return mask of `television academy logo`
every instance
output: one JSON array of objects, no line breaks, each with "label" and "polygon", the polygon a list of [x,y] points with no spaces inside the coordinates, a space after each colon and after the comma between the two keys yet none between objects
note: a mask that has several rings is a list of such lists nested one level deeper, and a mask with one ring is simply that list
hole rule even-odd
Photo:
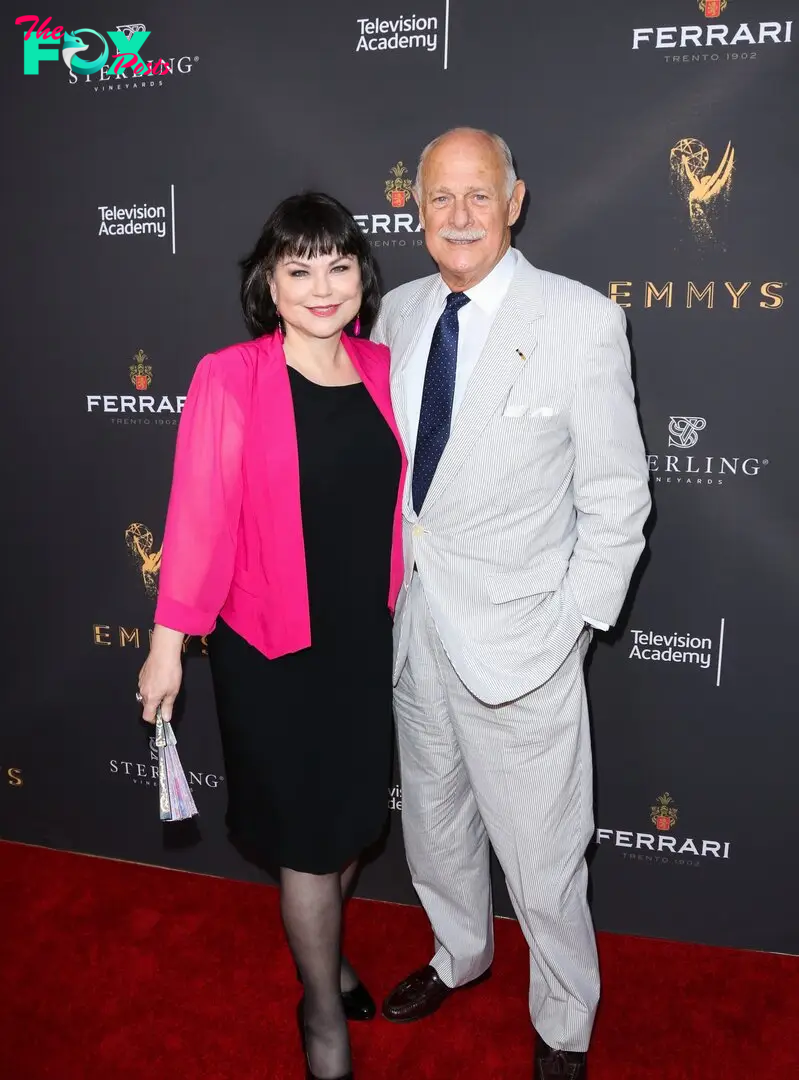
[{"label": "television academy logo", "polygon": [[354,217],[362,231],[370,238],[369,242],[372,247],[390,247],[421,246],[424,240],[416,235],[422,231],[417,215],[404,208],[414,206],[412,181],[407,168],[402,161],[398,161],[390,170],[390,178],[384,182],[384,196],[393,213],[354,214]]},{"label": "television academy logo", "polygon": [[697,242],[709,242],[715,238],[710,220],[717,210],[720,196],[729,199],[735,160],[735,151],[729,141],[716,169],[709,171],[710,152],[702,142],[694,138],[683,138],[670,150],[669,159],[673,187],[687,206],[691,231]]},{"label": "television academy logo", "polygon": [[446,0],[443,21],[438,16],[400,15],[384,18],[357,18],[356,53],[370,54],[413,50],[435,54],[441,51],[444,70],[448,68],[449,50],[449,0]]},{"label": "television academy logo", "polygon": [[128,376],[136,394],[86,394],[86,412],[91,413],[101,413],[109,417],[112,423],[124,425],[176,426],[186,400],[186,395],[170,396],[165,394],[158,397],[148,392],[154,380],[153,368],[146,353],[140,349],[132,357],[133,363],[128,365]]},{"label": "television academy logo", "polygon": [[598,828],[594,837],[598,846],[606,845],[621,849],[623,858],[643,862],[667,864],[701,866],[701,860],[711,858],[726,860],[730,858],[731,842],[715,840],[678,839],[673,833],[679,822],[679,812],[669,792],[664,792],[649,809],[649,820],[655,828],[655,833]]},{"label": "television academy logo", "polygon": [[[705,24],[639,27],[632,30],[631,51],[672,50],[661,57],[669,64],[686,64],[702,62],[751,61],[759,59],[773,51],[774,46],[792,44],[792,21],[757,21],[723,24],[715,21],[728,9],[728,0],[698,0],[698,10],[705,16]],[[743,9],[753,7],[751,1]],[[737,6],[739,0],[729,0]]]},{"label": "television academy logo", "polygon": [[721,683],[725,635],[725,618],[720,618],[717,642],[705,634],[671,631],[667,633],[656,632],[651,629],[632,629],[628,631],[633,642],[627,659],[643,662],[677,664],[711,672],[715,677],[715,684],[717,688]]},{"label": "television academy logo", "polygon": [[175,208],[175,185],[170,183],[169,205],[144,203],[130,206],[98,205],[99,225],[97,234],[99,238],[114,239],[136,237],[153,237],[159,239],[168,239],[171,244],[172,255],[176,254]]},{"label": "television academy logo", "polygon": [[[648,467],[655,483],[707,488],[711,486],[719,487],[733,479],[752,478],[758,476],[762,468],[769,465],[769,459],[754,456],[674,454],[648,454]],[[693,449],[699,441],[699,434],[707,428],[706,418],[698,416],[670,416],[668,427],[668,448]]]}]

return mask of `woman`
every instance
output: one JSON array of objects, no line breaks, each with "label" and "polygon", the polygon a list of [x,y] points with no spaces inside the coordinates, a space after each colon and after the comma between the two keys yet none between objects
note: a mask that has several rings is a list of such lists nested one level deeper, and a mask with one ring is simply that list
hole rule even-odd
[{"label": "woman", "polygon": [[376,1007],[340,950],[342,904],[362,850],[378,838],[386,819],[392,743],[391,680],[391,616],[402,578],[400,498],[406,467],[390,406],[388,350],[357,337],[375,315],[380,298],[371,250],[353,217],[334,199],[321,193],[289,197],[272,213],[252,254],[243,261],[241,296],[245,319],[254,340],[204,357],[194,374],[179,427],[151,651],[138,679],[144,719],[152,723],[158,705],[168,719],[180,686],[183,634],[211,634],[209,653],[228,781],[230,837],[280,870],[282,922],[305,990],[299,1013],[310,1077],[331,1078],[352,1074],[346,1018],[370,1019]]}]

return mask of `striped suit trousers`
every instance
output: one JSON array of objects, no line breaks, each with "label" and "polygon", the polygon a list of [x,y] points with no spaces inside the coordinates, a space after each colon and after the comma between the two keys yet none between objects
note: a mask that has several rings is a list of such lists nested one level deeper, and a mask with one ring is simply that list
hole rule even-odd
[{"label": "striped suit trousers", "polygon": [[543,1039],[555,1049],[587,1050],[599,995],[599,975],[594,932],[586,898],[587,872],[584,854],[593,832],[591,745],[583,668],[590,632],[583,632],[562,665],[543,685],[511,703],[489,706],[475,698],[456,674],[437,633],[418,573],[414,573],[406,600],[405,618],[410,620],[408,656],[394,693],[403,795],[402,818],[405,847],[414,886],[431,923],[436,941],[432,965],[446,985],[459,986],[477,977],[490,966],[493,954],[493,920],[489,865],[489,841],[504,872],[511,900],[531,953],[529,1003],[532,1022]]}]

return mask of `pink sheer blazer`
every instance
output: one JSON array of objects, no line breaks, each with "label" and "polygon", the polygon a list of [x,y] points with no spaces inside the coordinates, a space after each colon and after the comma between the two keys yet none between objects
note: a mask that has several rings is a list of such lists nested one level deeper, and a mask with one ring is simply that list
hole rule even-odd
[{"label": "pink sheer blazer", "polygon": [[[192,635],[210,634],[219,615],[241,636],[270,659],[311,646],[309,606],[300,500],[298,449],[292,399],[284,351],[276,333],[207,355],[201,360],[192,379],[178,429],[172,486],[166,521],[155,623]],[[401,500],[407,465],[390,402],[388,348],[342,335],[342,343],[373,400],[398,441],[403,457],[393,528],[388,605],[392,613],[403,580]]]}]

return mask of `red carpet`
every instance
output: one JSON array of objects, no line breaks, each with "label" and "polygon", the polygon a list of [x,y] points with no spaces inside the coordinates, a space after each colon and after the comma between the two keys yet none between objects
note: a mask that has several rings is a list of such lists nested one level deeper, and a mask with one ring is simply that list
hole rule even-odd
[{"label": "red carpet", "polygon": [[[0,1024],[0,1075],[18,1080],[189,1080],[303,1080],[293,1016],[298,994],[291,961],[281,937],[274,889],[0,842],[0,916],[3,928]],[[739,1080],[799,1077],[799,961],[793,958],[606,935],[599,936],[605,988],[592,1054],[592,1080]],[[357,1080],[526,1080],[531,1074],[532,1036],[526,1014],[526,952],[516,924],[499,921],[493,978],[447,1004],[437,1016],[418,1024],[395,1026],[378,1019],[352,1028]],[[430,937],[421,910],[357,900],[349,909],[349,953],[376,996],[429,956]]]}]

